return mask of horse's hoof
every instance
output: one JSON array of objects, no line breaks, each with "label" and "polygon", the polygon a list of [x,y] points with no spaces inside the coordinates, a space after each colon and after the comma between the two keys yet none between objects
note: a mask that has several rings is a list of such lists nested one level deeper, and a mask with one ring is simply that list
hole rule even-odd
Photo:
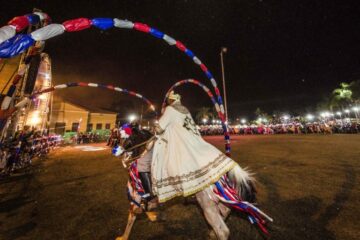
[{"label": "horse's hoof", "polygon": [[147,217],[148,217],[151,222],[154,222],[158,220],[158,212],[146,212]]},{"label": "horse's hoof", "polygon": [[208,235],[208,239],[212,240],[216,240],[217,238],[216,234],[214,230],[210,230],[210,231]]}]

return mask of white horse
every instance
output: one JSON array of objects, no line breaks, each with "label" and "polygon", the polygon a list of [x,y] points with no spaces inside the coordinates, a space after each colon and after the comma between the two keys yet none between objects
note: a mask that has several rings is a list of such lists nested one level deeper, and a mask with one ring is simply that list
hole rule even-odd
[{"label": "white horse", "polygon": [[[270,221],[273,220],[253,205],[251,203],[255,202],[256,196],[256,191],[254,185],[254,178],[237,164],[231,170],[216,183],[195,194],[196,200],[202,209],[207,222],[211,227],[213,231],[211,235],[215,235],[217,239],[222,240],[229,239],[230,231],[225,222],[225,220],[231,212],[231,208],[235,208],[248,214],[249,220],[253,223],[257,223],[262,230],[267,232],[263,225],[266,222],[261,218],[263,217]],[[141,182],[137,175],[136,161],[129,166],[130,179],[128,183],[128,191],[131,202],[127,225],[123,235],[116,238],[116,240],[125,240],[129,239],[132,228],[138,214],[145,212],[150,221],[157,221],[157,215],[153,212],[154,204],[150,202],[147,208],[144,207],[141,193],[139,193],[139,186],[141,189]],[[143,130],[134,134],[129,138],[124,141],[124,148],[118,146],[113,153],[122,157],[123,163],[127,162],[129,158],[136,159],[137,154],[133,155],[135,150],[140,154],[145,148],[145,144],[152,135]],[[129,155],[127,149],[132,151],[132,155]]]}]

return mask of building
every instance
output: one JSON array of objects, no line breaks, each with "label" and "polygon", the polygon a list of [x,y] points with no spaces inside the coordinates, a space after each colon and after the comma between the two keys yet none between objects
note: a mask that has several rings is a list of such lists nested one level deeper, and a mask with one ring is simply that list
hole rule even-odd
[{"label": "building", "polygon": [[66,132],[88,132],[96,130],[103,130],[107,129],[109,130],[115,127],[116,119],[117,114],[116,113],[100,109],[92,108],[92,109],[72,103],[56,98],[53,103],[50,124],[50,131],[59,134],[63,134]]}]

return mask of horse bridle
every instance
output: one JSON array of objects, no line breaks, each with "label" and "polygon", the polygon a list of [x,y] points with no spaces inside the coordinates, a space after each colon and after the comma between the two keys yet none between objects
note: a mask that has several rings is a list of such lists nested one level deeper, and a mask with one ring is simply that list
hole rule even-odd
[{"label": "horse bridle", "polygon": [[[144,156],[152,147],[156,136],[152,136],[150,139],[134,146],[126,150],[125,149],[122,155],[121,154],[121,159],[124,167],[127,168],[136,160]],[[132,157],[132,150],[136,149],[145,145],[146,145],[147,145],[142,153],[136,156]]]}]

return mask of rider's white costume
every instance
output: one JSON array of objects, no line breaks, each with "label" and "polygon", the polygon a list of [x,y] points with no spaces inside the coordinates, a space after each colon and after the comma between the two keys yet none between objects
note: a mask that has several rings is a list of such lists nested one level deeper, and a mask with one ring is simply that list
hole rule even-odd
[{"label": "rider's white costume", "polygon": [[216,148],[203,140],[188,110],[180,104],[180,100],[176,102],[166,108],[164,113],[159,120],[159,126],[164,131],[159,137],[154,146],[151,170],[152,176],[153,191],[158,197],[160,202],[164,202],[176,196],[187,196],[202,190],[219,179],[223,175],[235,166],[236,163]]}]

